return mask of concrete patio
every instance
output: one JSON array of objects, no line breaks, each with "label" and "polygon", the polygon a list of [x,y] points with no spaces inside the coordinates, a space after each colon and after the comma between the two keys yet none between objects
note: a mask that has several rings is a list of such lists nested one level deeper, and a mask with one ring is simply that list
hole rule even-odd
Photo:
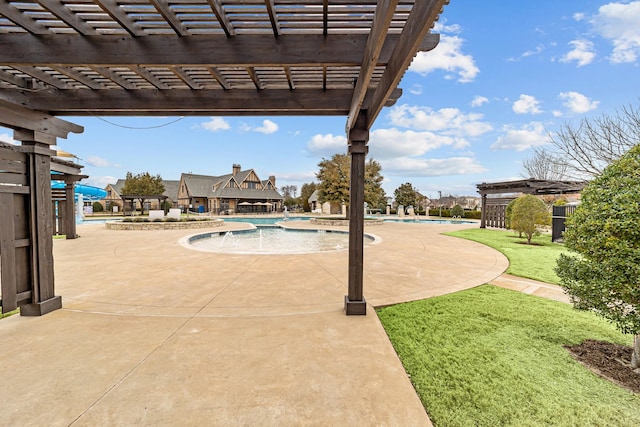
[{"label": "concrete patio", "polygon": [[[236,255],[199,252],[180,246],[179,239],[194,231],[112,231],[101,225],[79,225],[79,240],[54,240],[56,294],[62,296],[63,309],[38,318],[14,316],[0,321],[0,380],[3,385],[3,409],[0,413],[0,425],[94,426],[99,425],[334,426],[419,426],[431,424],[372,307],[442,295],[487,283],[500,276],[509,265],[504,255],[477,243],[440,235],[446,231],[479,225],[438,225],[387,223],[364,229],[380,238],[380,243],[366,247],[364,293],[369,305],[367,317],[343,315],[343,298],[347,291],[347,251],[300,255]],[[243,229],[244,224],[229,223],[215,231]]]}]

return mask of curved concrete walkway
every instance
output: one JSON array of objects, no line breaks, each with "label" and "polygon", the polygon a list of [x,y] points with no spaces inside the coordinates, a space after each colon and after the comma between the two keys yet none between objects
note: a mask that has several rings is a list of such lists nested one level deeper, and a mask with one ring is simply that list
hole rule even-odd
[{"label": "curved concrete walkway", "polygon": [[[63,309],[39,318],[11,317],[0,321],[0,380],[5,390],[0,425],[202,425],[415,426],[431,424],[371,305],[380,306],[458,291],[493,281],[508,267],[504,255],[477,243],[440,235],[444,231],[477,226],[386,223],[365,228],[382,241],[365,249],[365,297],[370,305],[367,317],[346,317],[341,310],[347,287],[348,256],[346,251],[303,255],[236,255],[205,253],[181,247],[179,239],[192,231],[110,231],[102,225],[79,225],[79,240],[54,240],[57,295],[62,295]],[[245,224],[229,223],[217,231],[241,229]]]}]

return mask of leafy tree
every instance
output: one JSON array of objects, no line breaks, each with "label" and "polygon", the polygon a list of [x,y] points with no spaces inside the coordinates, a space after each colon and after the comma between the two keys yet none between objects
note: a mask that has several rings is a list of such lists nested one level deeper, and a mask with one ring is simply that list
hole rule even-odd
[{"label": "leafy tree", "polygon": [[567,219],[564,237],[565,245],[573,252],[559,256],[556,271],[566,292],[570,295],[576,308],[593,311],[614,323],[624,333],[635,335],[631,365],[634,369],[640,368],[640,160],[640,145],[637,145],[607,168],[583,190],[581,201],[574,214]]},{"label": "leafy tree", "polygon": [[104,210],[103,206],[98,202],[97,201],[92,203],[93,212],[95,213],[98,212],[103,212]]},{"label": "leafy tree", "polygon": [[527,194],[517,198],[514,202],[511,214],[510,223],[511,229],[519,232],[525,235],[527,239],[527,244],[531,244],[531,240],[534,234],[538,233],[538,226],[543,225],[549,225],[551,221],[551,216],[546,206],[542,200],[533,195]]},{"label": "leafy tree", "polygon": [[394,192],[394,197],[397,205],[402,205],[406,207],[410,205],[417,206],[418,200],[418,194],[417,190],[413,187],[411,183],[407,182],[408,183],[401,184]]},{"label": "leafy tree", "polygon": [[454,217],[458,217],[462,218],[464,215],[464,210],[460,205],[456,204],[452,209],[451,212],[451,216]]},{"label": "leafy tree", "polygon": [[140,201],[141,208],[144,212],[144,202],[149,199],[160,196],[164,193],[165,188],[160,175],[152,176],[147,172],[138,174],[134,176],[131,172],[127,172],[124,185],[121,191],[121,195],[134,196],[139,196],[135,199]]},{"label": "leafy tree", "polygon": [[304,211],[308,213],[311,209],[308,200],[317,188],[317,184],[313,182],[311,183],[307,183],[303,184],[301,188],[300,201]]},{"label": "leafy tree", "polygon": [[[331,159],[324,159],[318,164],[319,170],[316,175],[319,182],[317,186],[319,193],[319,199],[324,202],[337,202],[349,206],[350,190],[350,157],[346,154],[334,154]],[[374,160],[370,159],[365,165],[365,182],[364,187],[365,201],[371,206],[380,206],[386,203],[386,196],[381,186],[383,179],[380,173],[382,167]]]},{"label": "leafy tree", "polygon": [[365,165],[365,169],[364,198],[369,207],[375,207],[383,210],[387,203],[386,194],[382,187],[382,183],[384,179],[381,173],[381,165],[376,161],[370,158]]}]

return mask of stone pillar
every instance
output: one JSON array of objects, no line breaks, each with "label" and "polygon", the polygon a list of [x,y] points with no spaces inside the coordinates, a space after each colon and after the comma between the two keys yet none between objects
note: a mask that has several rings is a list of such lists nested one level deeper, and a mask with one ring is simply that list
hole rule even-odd
[{"label": "stone pillar", "polygon": [[16,149],[25,153],[29,156],[28,176],[30,191],[30,224],[29,228],[31,251],[31,278],[32,282],[31,295],[31,304],[21,305],[21,315],[28,316],[39,316],[62,307],[61,297],[54,296],[53,239],[51,180],[51,157],[54,153],[49,147],[56,144],[56,137],[35,131],[22,129],[14,131],[14,139],[22,142],[22,146]]},{"label": "stone pillar", "polygon": [[369,130],[356,128],[351,130],[349,137],[349,153],[351,157],[350,182],[349,227],[349,256],[348,293],[345,297],[345,304],[344,309],[347,315],[366,315],[366,302],[363,295],[364,243],[364,180],[365,160],[368,149],[367,144],[369,137]]}]

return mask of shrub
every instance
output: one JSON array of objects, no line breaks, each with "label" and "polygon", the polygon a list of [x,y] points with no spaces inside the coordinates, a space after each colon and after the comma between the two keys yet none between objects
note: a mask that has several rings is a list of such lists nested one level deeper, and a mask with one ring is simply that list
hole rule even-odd
[{"label": "shrub", "polygon": [[637,145],[619,159],[608,166],[601,175],[586,186],[582,194],[581,203],[567,220],[564,236],[565,245],[576,255],[560,255],[556,272],[560,276],[562,285],[579,309],[592,310],[614,323],[624,333],[635,335],[632,362],[634,368],[640,368],[640,226],[640,145]]},{"label": "shrub", "polygon": [[102,204],[96,201],[92,203],[93,212],[95,213],[98,212],[103,212],[104,210]]},{"label": "shrub", "polygon": [[545,225],[549,225],[551,221],[551,216],[544,202],[534,195],[527,194],[519,197],[514,201],[511,216],[511,228],[514,230],[524,234],[527,238],[527,244],[531,244],[531,239],[533,235],[539,233],[538,226]]},{"label": "shrub", "polygon": [[451,210],[451,216],[454,217],[464,217],[464,210],[461,206],[456,204]]}]

